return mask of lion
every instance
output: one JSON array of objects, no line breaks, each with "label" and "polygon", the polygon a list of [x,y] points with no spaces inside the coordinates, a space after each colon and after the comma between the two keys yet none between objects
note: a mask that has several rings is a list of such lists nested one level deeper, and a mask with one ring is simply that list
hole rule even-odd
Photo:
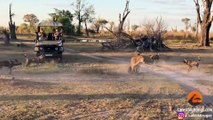
[{"label": "lion", "polygon": [[141,63],[145,64],[143,63],[146,63],[144,61],[144,57],[139,53],[136,55],[131,57],[130,68],[129,67],[129,72],[133,72],[136,73],[137,71],[137,65]]}]

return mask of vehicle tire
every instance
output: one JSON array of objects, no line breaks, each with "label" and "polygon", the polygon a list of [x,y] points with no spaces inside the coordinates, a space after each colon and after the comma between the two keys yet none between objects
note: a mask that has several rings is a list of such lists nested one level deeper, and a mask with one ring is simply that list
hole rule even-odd
[{"label": "vehicle tire", "polygon": [[61,54],[58,58],[58,62],[62,62],[63,60],[63,58]]}]

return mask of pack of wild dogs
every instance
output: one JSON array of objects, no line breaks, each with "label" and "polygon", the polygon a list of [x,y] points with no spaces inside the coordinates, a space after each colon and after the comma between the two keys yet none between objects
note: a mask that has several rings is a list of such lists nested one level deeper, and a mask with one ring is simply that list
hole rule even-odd
[{"label": "pack of wild dogs", "polygon": [[4,67],[9,68],[9,73],[7,74],[12,74],[12,68],[16,66],[24,65],[26,67],[30,66],[32,63],[37,63],[35,64],[42,63],[45,61],[45,56],[43,55],[36,57],[30,57],[25,53],[24,55],[25,59],[24,63],[21,62],[16,59],[10,60],[6,60],[0,61],[0,69]]},{"label": "pack of wild dogs", "polygon": [[[145,64],[146,62],[145,63],[145,58],[142,54],[141,56],[141,53],[137,53],[131,57],[130,63],[130,67],[128,68],[128,72],[131,73],[136,73],[140,72],[138,70],[140,64]],[[199,67],[200,63],[201,60],[199,56],[198,55],[198,59],[196,60],[195,60],[184,58],[182,62],[188,67],[187,71],[190,72],[194,67],[197,68]],[[149,59],[155,64],[160,60],[160,54],[158,53],[153,54],[149,55]]]},{"label": "pack of wild dogs", "polygon": [[[30,57],[25,53],[24,55],[25,59],[24,63],[19,62],[17,59],[12,60],[8,60],[0,61],[0,68],[6,67],[9,68],[9,74],[13,73],[12,72],[12,68],[16,66],[23,65],[26,67],[30,66],[32,63],[36,63],[36,64],[45,62],[45,56],[43,55],[36,57]],[[145,57],[138,52],[139,53],[137,53],[131,57],[130,64],[130,66],[128,70],[129,73],[138,73],[138,69],[140,64],[146,64]],[[200,64],[199,62],[201,61],[200,57],[198,57],[198,60],[183,59],[183,63],[185,63],[188,68],[188,72],[190,72],[194,67],[198,68]],[[160,60],[160,56],[162,56],[158,53],[153,54],[149,55],[149,59],[155,64]]]}]

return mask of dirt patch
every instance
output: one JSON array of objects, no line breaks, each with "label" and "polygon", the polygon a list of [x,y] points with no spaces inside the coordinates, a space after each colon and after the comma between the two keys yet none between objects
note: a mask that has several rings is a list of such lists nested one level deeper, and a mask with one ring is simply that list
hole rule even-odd
[{"label": "dirt patch", "polygon": [[195,82],[198,82],[196,83],[206,86],[213,87],[213,82],[211,81],[199,80]]}]

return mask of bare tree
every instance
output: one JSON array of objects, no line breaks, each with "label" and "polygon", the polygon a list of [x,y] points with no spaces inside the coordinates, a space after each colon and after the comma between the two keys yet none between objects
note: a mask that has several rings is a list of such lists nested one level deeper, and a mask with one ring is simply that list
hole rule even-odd
[{"label": "bare tree", "polygon": [[86,35],[89,36],[89,33],[87,25],[88,23],[92,23],[94,19],[94,16],[93,15],[95,14],[95,10],[93,5],[91,5],[87,7],[84,9],[83,21],[85,25],[85,27]]},{"label": "bare tree", "polygon": [[81,33],[81,24],[83,21],[83,17],[82,16],[83,12],[82,14],[84,7],[85,9],[85,3],[84,2],[86,1],[82,0],[76,0],[76,3],[72,3],[72,6],[74,6],[74,11],[75,13],[74,14],[76,17],[78,21],[77,34],[80,35]]},{"label": "bare tree", "polygon": [[11,39],[17,39],[16,36],[16,32],[15,31],[16,29],[15,22],[13,22],[12,18],[15,14],[11,12],[11,8],[12,4],[9,4],[9,16],[10,20],[9,23],[9,27],[10,31]]},{"label": "bare tree", "polygon": [[123,15],[119,14],[119,24],[117,32],[115,32],[110,29],[106,27],[105,28],[115,36],[117,41],[113,42],[110,42],[102,43],[103,48],[109,48],[114,50],[115,49],[126,48],[130,46],[133,46],[137,48],[137,50],[139,49],[143,49],[143,50],[148,48],[151,51],[156,50],[160,50],[163,48],[168,48],[163,43],[163,35],[166,31],[166,25],[162,18],[157,18],[155,22],[148,22],[148,23],[144,25],[147,35],[143,35],[139,38],[134,38],[125,32],[124,33],[123,26],[124,28],[124,23],[127,17],[130,12],[129,8],[129,4],[130,0],[126,0],[126,5],[124,11],[123,10]]},{"label": "bare tree", "polygon": [[177,31],[177,26],[171,28],[172,32],[177,32],[178,30]]},{"label": "bare tree", "polygon": [[110,21],[109,23],[110,27],[108,28],[112,31],[113,31],[115,23],[112,21]]},{"label": "bare tree", "polygon": [[211,26],[213,20],[213,16],[211,14],[211,9],[212,3],[213,1],[211,0],[202,0],[203,12],[203,14],[201,14],[201,10],[199,2],[199,0],[194,0],[195,5],[196,9],[197,17],[197,22],[201,27],[200,26],[201,30],[201,34],[200,45],[203,46],[210,46],[209,39],[209,34]]},{"label": "bare tree", "polygon": [[103,26],[108,23],[108,21],[104,19],[100,18],[96,19],[98,20],[95,20],[93,24],[95,28],[96,33],[99,33],[101,27],[103,30]]},{"label": "bare tree", "polygon": [[185,24],[185,32],[187,32],[190,27],[190,22],[189,24],[190,20],[189,18],[184,18],[180,20]]},{"label": "bare tree", "polygon": [[[81,35],[81,25],[83,21],[84,23],[85,19],[86,18],[87,18],[86,21],[90,20],[88,19],[92,17],[90,16],[93,15],[95,13],[93,5],[89,5],[88,7],[88,4],[84,1],[86,0],[76,0],[76,2],[71,4],[74,8],[74,14],[78,21],[77,34],[80,35]],[[87,27],[87,26],[85,23],[86,27]]]},{"label": "bare tree", "polygon": [[123,31],[123,27],[126,19],[130,12],[129,7],[130,0],[126,0],[126,5],[122,15],[120,13],[119,16],[119,21],[118,34],[118,41],[120,41],[120,39],[122,36],[121,35]]},{"label": "bare tree", "polygon": [[156,50],[160,49],[161,51],[161,49],[166,47],[167,48],[163,43],[163,34],[166,33],[166,25],[162,18],[156,18],[156,20],[154,21],[149,21],[142,26],[144,26],[144,30],[146,34],[147,39],[143,41],[144,46],[142,46],[143,48],[141,49],[145,49],[144,47],[150,48],[148,49],[151,51],[153,51],[153,49],[158,49]]},{"label": "bare tree", "polygon": [[[123,31],[125,21],[130,12],[129,7],[130,0],[126,0],[126,3],[125,8],[122,15],[120,13],[119,16],[119,21],[118,30],[117,30],[114,32],[113,30],[106,27],[105,28],[110,32],[117,38],[117,42],[123,42],[121,41],[125,39],[123,38],[129,38],[127,39],[133,40],[131,36],[124,32],[124,29]],[[132,41],[133,43],[135,42],[133,41]]]},{"label": "bare tree", "polygon": [[167,26],[162,18],[157,18],[156,21],[156,25],[155,36],[157,48],[162,49],[164,45],[163,42],[163,34],[166,33],[167,29],[166,31],[167,27]]},{"label": "bare tree", "polygon": [[144,29],[144,31],[147,36],[153,36],[154,34],[154,32],[155,22],[151,21],[147,21],[144,25],[143,23]]}]

